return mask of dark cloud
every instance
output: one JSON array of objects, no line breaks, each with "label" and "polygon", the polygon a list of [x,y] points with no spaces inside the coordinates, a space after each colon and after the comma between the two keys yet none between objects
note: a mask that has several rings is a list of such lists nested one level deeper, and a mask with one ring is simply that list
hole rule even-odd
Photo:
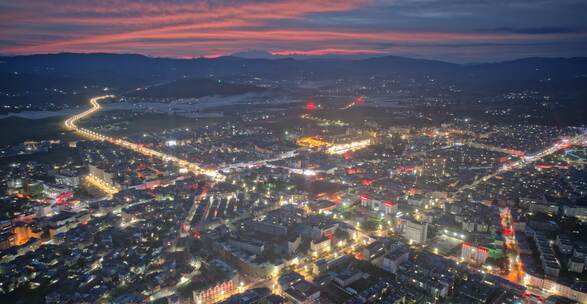
[{"label": "dark cloud", "polygon": [[548,34],[561,34],[578,33],[582,32],[580,30],[572,28],[558,27],[546,27],[524,28],[502,27],[491,29],[483,29],[479,31],[486,32],[499,32],[503,33],[526,34],[535,35]]}]

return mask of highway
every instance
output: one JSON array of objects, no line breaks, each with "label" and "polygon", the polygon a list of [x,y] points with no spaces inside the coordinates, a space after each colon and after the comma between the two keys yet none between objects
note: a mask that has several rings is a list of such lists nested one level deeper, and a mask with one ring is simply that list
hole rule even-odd
[{"label": "highway", "polygon": [[103,96],[95,97],[90,99],[91,108],[85,111],[70,117],[64,122],[66,128],[73,131],[79,135],[88,139],[105,141],[142,154],[151,157],[157,158],[161,160],[174,163],[178,166],[187,169],[197,175],[202,174],[210,177],[215,180],[223,180],[224,178],[218,171],[203,168],[198,164],[181,159],[174,156],[151,149],[142,146],[123,139],[104,135],[82,127],[78,126],[77,122],[92,115],[93,114],[100,111],[102,108],[99,102],[101,100],[114,97],[113,95],[105,95]]}]

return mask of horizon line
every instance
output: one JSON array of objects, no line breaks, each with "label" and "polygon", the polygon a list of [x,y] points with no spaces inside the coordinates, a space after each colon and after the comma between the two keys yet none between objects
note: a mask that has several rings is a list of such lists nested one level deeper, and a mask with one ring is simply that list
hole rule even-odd
[{"label": "horizon line", "polygon": [[540,56],[514,57],[510,59],[496,60],[474,60],[457,62],[457,61],[425,57],[396,55],[389,53],[371,53],[367,52],[363,53],[344,54],[328,53],[316,55],[308,54],[302,54],[294,52],[286,54],[276,51],[276,52],[259,50],[257,51],[266,53],[269,57],[252,57],[238,56],[239,53],[253,52],[258,50],[250,50],[248,51],[240,51],[229,54],[213,54],[190,57],[184,56],[155,56],[141,53],[123,52],[70,52],[66,51],[60,52],[35,53],[25,54],[0,54],[0,57],[6,57],[15,58],[19,57],[40,56],[69,55],[116,55],[121,56],[126,55],[141,56],[146,58],[155,59],[185,60],[206,59],[211,60],[223,58],[237,58],[249,60],[273,60],[290,59],[303,61],[303,59],[345,60],[346,61],[359,61],[378,58],[389,57],[394,57],[408,59],[434,61],[455,64],[459,65],[493,63],[508,62],[527,59],[578,59],[587,58],[587,55],[583,56]]}]

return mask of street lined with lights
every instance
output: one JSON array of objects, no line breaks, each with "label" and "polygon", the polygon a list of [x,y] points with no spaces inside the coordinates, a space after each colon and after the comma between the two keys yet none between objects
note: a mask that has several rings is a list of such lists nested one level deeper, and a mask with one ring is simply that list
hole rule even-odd
[{"label": "street lined with lights", "polygon": [[91,130],[77,126],[77,122],[82,119],[88,117],[102,109],[99,101],[114,97],[113,95],[106,95],[104,96],[95,97],[90,99],[91,108],[81,113],[75,115],[69,118],[65,122],[65,127],[76,132],[78,134],[93,140],[102,140],[129,149],[147,156],[154,157],[169,162],[175,163],[181,168],[186,168],[195,174],[202,174],[210,177],[216,180],[222,180],[224,177],[215,170],[205,169],[198,164],[178,158],[172,155],[166,154],[120,138],[116,138],[100,134]]}]

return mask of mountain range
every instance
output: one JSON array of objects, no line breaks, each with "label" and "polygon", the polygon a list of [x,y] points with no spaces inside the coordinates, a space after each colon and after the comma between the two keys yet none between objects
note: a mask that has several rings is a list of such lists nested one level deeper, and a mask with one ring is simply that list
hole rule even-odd
[{"label": "mountain range", "polygon": [[305,59],[274,56],[267,58],[249,58],[268,54],[244,54],[214,58],[179,59],[171,58],[156,58],[133,54],[92,53],[88,54],[60,53],[33,55],[0,57],[0,93],[4,93],[3,99],[22,95],[25,91],[28,95],[43,94],[55,89],[69,91],[81,88],[100,88],[107,87],[122,91],[183,78],[210,78],[234,81],[257,78],[272,80],[314,81],[344,79],[361,81],[375,78],[423,81],[433,80],[439,83],[475,88],[506,90],[522,88],[532,90],[538,88],[554,90],[564,89],[568,94],[584,95],[587,84],[587,57],[569,58],[529,58],[493,63],[458,64],[434,60],[418,59],[394,56],[383,56],[364,59],[312,58]]}]

